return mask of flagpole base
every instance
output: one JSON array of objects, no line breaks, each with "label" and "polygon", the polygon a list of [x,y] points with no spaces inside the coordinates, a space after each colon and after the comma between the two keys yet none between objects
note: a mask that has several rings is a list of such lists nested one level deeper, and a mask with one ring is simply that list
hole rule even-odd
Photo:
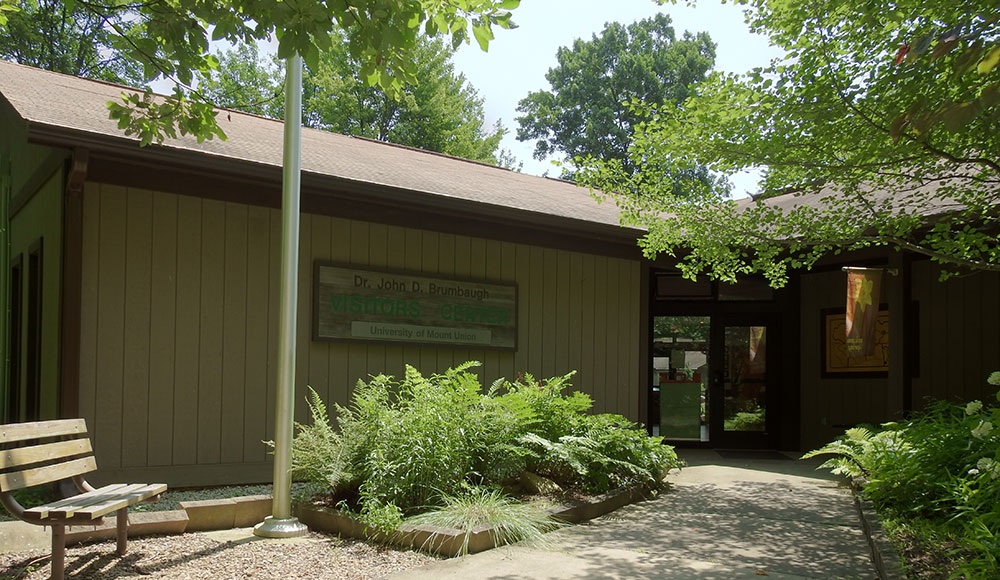
[{"label": "flagpole base", "polygon": [[254,527],[254,535],[269,538],[290,538],[303,536],[309,532],[308,527],[303,524],[296,517],[284,518],[275,518],[269,515],[265,520]]}]

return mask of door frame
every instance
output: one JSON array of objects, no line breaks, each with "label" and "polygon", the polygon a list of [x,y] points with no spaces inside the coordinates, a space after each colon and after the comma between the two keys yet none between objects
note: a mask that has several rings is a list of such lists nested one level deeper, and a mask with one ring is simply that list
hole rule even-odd
[{"label": "door frame", "polygon": [[[709,365],[711,376],[708,388],[708,403],[709,441],[665,440],[668,444],[678,447],[701,447],[729,449],[777,449],[780,445],[780,432],[787,420],[780,415],[789,410],[780,402],[786,388],[782,357],[785,329],[782,306],[775,301],[761,302],[720,302],[715,300],[691,302],[669,301],[651,301],[648,341],[652,344],[653,318],[667,316],[701,316],[710,317]],[[723,335],[725,326],[761,326],[768,327],[766,406],[766,427],[764,433],[746,432],[725,432],[723,428],[722,383],[715,378],[721,370]],[[659,407],[650,404],[648,421],[650,425],[659,422]],[[645,367],[647,375],[652,376],[653,364],[651,353]],[[654,389],[650,382],[647,395],[650,399]]]},{"label": "door frame", "polygon": [[[709,446],[716,448],[743,449],[776,449],[778,441],[777,435],[780,423],[780,393],[783,382],[779,363],[782,350],[781,315],[774,312],[756,312],[758,313],[718,314],[711,317],[709,356],[711,375],[708,392]],[[725,353],[725,328],[737,326],[764,326],[766,330],[765,371],[765,428],[763,432],[743,431],[725,431],[724,426],[724,384],[723,380]]]}]

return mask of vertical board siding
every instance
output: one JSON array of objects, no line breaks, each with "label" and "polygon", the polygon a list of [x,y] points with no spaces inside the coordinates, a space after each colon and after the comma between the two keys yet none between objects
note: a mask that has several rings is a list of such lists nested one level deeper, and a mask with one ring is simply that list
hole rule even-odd
[{"label": "vertical board siding", "polygon": [[200,312],[198,365],[199,385],[197,400],[197,461],[200,465],[221,463],[221,429],[228,427],[221,425],[220,417],[223,402],[222,391],[223,319],[225,279],[225,253],[225,202],[205,199],[202,204]]},{"label": "vertical board siding", "polygon": [[144,190],[131,190],[128,196],[126,214],[125,282],[124,377],[122,427],[124,435],[123,448],[123,467],[145,466],[148,434],[146,426],[149,404],[151,308],[151,263],[152,241],[150,234],[152,227],[152,193]]},{"label": "vertical board siding", "polygon": [[280,270],[281,258],[282,222],[280,211],[269,210],[269,217],[270,229],[269,236],[271,243],[269,248],[270,252],[268,275],[268,298],[267,317],[268,323],[267,346],[267,368],[265,376],[266,385],[265,408],[265,431],[267,440],[273,439],[275,424],[274,410],[276,397],[277,345],[279,318]]},{"label": "vertical board siding", "polygon": [[986,379],[990,372],[1000,369],[1000,274],[987,272],[939,281],[941,267],[928,261],[920,261],[913,264],[913,280],[912,297],[919,305],[919,345],[917,377],[913,379],[913,409],[923,408],[929,399],[946,399],[965,401],[976,399],[992,400],[997,388],[987,384]]},{"label": "vertical board siding", "polygon": [[[940,267],[923,259],[912,264],[911,296],[918,306],[918,313],[908,329],[919,343],[909,405],[914,409],[922,409],[930,399],[972,400],[991,398],[996,390],[984,381],[990,372],[1000,368],[1000,274],[985,272],[939,282]],[[824,443],[841,432],[844,426],[865,422],[874,423],[890,420],[886,398],[886,379],[841,377],[825,379],[820,377],[823,362],[819,339],[821,332],[819,313],[822,308],[843,307],[843,273],[804,274],[801,292],[801,317],[802,357],[801,361],[803,448],[809,448]],[[890,316],[902,315],[902,305],[890,304]]]},{"label": "vertical board siding", "polygon": [[170,465],[173,459],[175,343],[177,280],[177,223],[178,197],[156,193],[153,196],[151,239],[152,238],[150,271],[151,281],[150,314],[150,352],[157,354],[149,358],[149,407],[146,411],[148,429],[146,461],[149,466]]},{"label": "vertical board siding", "polygon": [[101,189],[98,184],[87,183],[84,190],[83,205],[81,284],[81,324],[80,347],[79,408],[81,416],[88,418],[88,426],[95,443],[100,441],[95,432],[96,403],[98,398],[97,385],[98,322],[99,318],[98,300],[99,296],[100,222]]},{"label": "vertical board siding", "polygon": [[[308,321],[303,325],[300,320],[300,331],[305,331],[308,343],[309,355],[309,369],[306,385],[320,395],[324,401],[329,400],[330,384],[330,343],[315,341],[311,341],[311,327]],[[332,221],[328,216],[302,216],[311,220],[311,257],[315,260],[332,260]],[[301,284],[308,293],[310,302],[312,298],[312,291],[311,284]],[[305,412],[307,408],[300,399],[295,404]],[[306,279],[312,274],[312,265],[309,264]]]},{"label": "vertical board siding", "polygon": [[[311,340],[311,331],[308,322],[308,315],[299,307],[296,320],[294,373],[295,377],[293,386],[294,421],[302,423],[307,422],[308,408],[304,403],[308,393],[309,367]],[[299,277],[296,300],[298,304],[311,304],[312,294],[310,281],[312,264],[311,255],[313,247],[312,230],[313,221],[311,215],[303,214],[300,219],[299,230],[298,267]]]},{"label": "vertical board siding", "polygon": [[[89,183],[84,201],[81,410],[92,426],[102,466],[125,470],[175,466],[260,464],[270,460],[262,441],[273,437],[281,226],[279,210]],[[595,397],[595,411],[618,411],[638,421],[640,262],[520,244],[304,213],[301,221],[299,301],[296,372],[296,419],[307,420],[306,385],[312,386],[328,404],[347,404],[355,382],[382,372],[399,376],[407,363],[428,375],[469,360],[481,360],[480,375],[486,387],[499,377],[515,378],[522,371],[544,378],[575,370],[574,387]],[[311,341],[313,265],[318,260],[452,277],[515,283],[518,288],[518,349],[513,351]],[[234,483],[245,476],[235,467],[229,476]]]},{"label": "vertical board siding", "polygon": [[607,378],[606,374],[607,368],[606,348],[608,341],[607,315],[608,299],[608,287],[611,282],[608,278],[608,258],[600,256],[595,258],[594,281],[595,293],[592,311],[594,319],[593,342],[593,352],[594,364],[591,376],[582,377],[585,390],[596,400],[595,411],[603,413],[609,411],[610,402],[606,396],[605,390]]},{"label": "vertical board siding", "polygon": [[245,369],[244,400],[243,460],[251,462],[266,461],[266,449],[260,442],[269,438],[265,428],[267,420],[269,375],[268,370],[268,331],[270,247],[270,210],[258,207],[250,207],[248,212],[247,239],[246,335],[244,343],[246,365]]},{"label": "vertical board siding", "polygon": [[245,338],[247,334],[248,318],[247,302],[248,288],[248,205],[227,203],[225,207],[223,342],[222,400],[220,430],[222,463],[238,463],[243,461],[244,451],[244,423],[246,415],[246,379],[247,367]]},{"label": "vertical board siding", "polygon": [[[829,308],[843,308],[846,300],[846,275],[839,271],[822,273],[805,274],[801,278],[801,359],[800,374],[802,387],[801,398],[802,447],[808,449],[824,444],[843,432],[845,427],[863,423],[879,423],[885,421],[888,378],[870,378],[842,375],[826,378],[821,376],[825,362],[822,346],[823,321],[822,310]],[[902,308],[890,304],[890,315],[901,315]]]},{"label": "vertical board siding", "polygon": [[[331,343],[329,347],[331,353],[329,358],[328,373],[329,380],[327,400],[328,404],[337,403],[344,405],[348,403],[349,395],[354,383],[349,377],[348,369],[349,353],[349,346],[345,343]],[[331,218],[331,257],[333,261],[341,263],[349,263],[350,257],[351,224],[349,220],[338,218]]]},{"label": "vertical board siding", "polygon": [[125,437],[122,430],[124,379],[123,375],[125,330],[124,307],[125,297],[126,203],[126,192],[124,188],[107,186],[102,189],[99,241],[101,249],[97,282],[97,333],[99,345],[95,355],[96,363],[96,384],[99,390],[95,412],[96,420],[90,429],[102,445],[101,462],[106,467],[122,467],[122,447]]},{"label": "vertical board siding", "polygon": [[177,288],[176,301],[174,395],[173,461],[175,465],[189,465],[197,462],[197,428],[199,381],[199,363],[201,260],[201,231],[202,211],[200,199],[183,196],[178,198],[177,225]]}]

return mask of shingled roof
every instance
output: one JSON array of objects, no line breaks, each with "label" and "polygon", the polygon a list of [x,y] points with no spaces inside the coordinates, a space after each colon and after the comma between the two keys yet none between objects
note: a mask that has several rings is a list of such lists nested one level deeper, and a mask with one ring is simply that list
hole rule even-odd
[{"label": "shingled roof", "polygon": [[[612,202],[597,203],[586,189],[565,181],[533,176],[435,153],[313,129],[303,129],[302,134],[302,169],[304,174],[350,182],[356,185],[389,188],[405,191],[407,195],[467,201],[482,205],[506,208],[593,225],[620,227],[618,209]],[[125,137],[108,115],[106,102],[118,100],[127,87],[60,74],[0,60],[0,94],[28,125],[29,137],[40,132],[84,136],[97,142],[115,141],[139,148],[137,139]],[[216,118],[229,139],[199,142],[190,136],[166,140],[147,149],[194,154],[210,158],[280,167],[282,162],[283,122],[233,111],[223,110]],[[621,228],[621,234],[636,237],[642,232],[631,228]]]}]

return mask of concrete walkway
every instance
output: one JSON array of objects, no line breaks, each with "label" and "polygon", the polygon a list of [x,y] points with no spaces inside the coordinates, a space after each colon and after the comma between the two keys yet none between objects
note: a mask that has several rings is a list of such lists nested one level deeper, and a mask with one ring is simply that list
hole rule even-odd
[{"label": "concrete walkway", "polygon": [[546,550],[512,546],[445,561],[389,577],[393,580],[542,579],[650,579],[819,578],[878,578],[851,494],[829,474],[813,470],[817,463],[778,458],[777,454],[749,459],[746,453],[722,454],[707,450],[680,450],[689,467],[670,477],[673,487],[655,499],[627,507],[591,522],[550,533],[555,546]]}]

